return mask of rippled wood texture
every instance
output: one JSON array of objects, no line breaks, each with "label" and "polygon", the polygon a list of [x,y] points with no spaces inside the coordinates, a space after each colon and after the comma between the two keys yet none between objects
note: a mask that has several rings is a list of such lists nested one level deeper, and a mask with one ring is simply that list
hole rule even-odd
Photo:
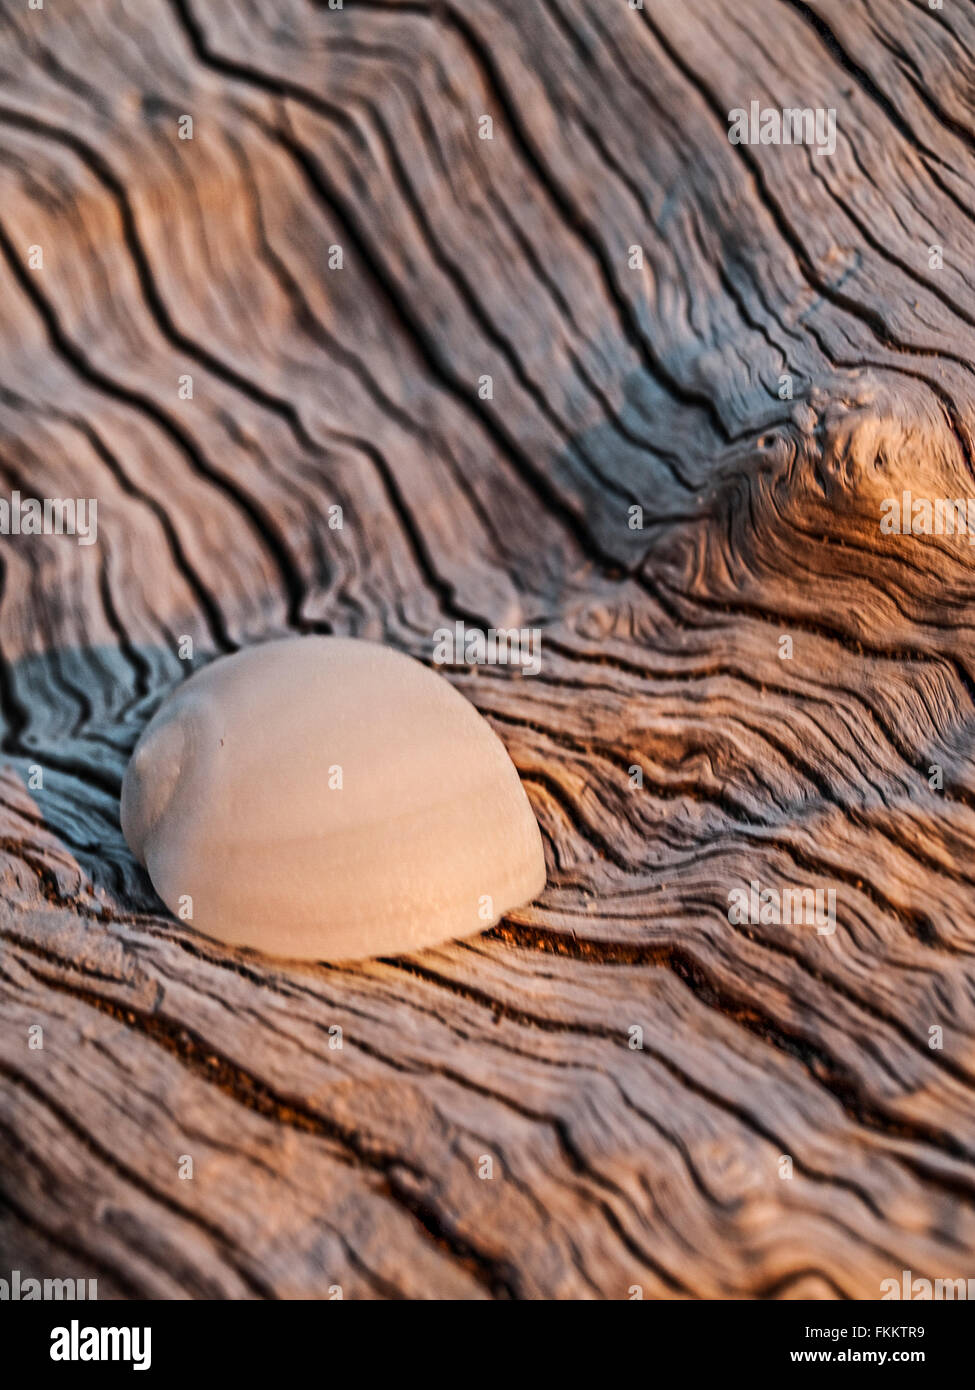
[{"label": "rippled wood texture", "polygon": [[[0,493],[98,498],[98,545],[63,537],[3,539],[0,666],[4,767],[0,784],[0,1270],[95,1277],[104,1296],[549,1297],[878,1297],[882,1278],[975,1276],[975,719],[974,552],[966,538],[881,535],[883,498],[973,494],[975,311],[975,10],[957,0],[695,0],[632,11],[625,0],[346,0],[59,0],[38,11],[0,0]],[[542,673],[522,679],[499,667],[450,673],[510,748],[543,828],[550,877],[542,900],[479,939],[355,968],[303,967],[222,949],[166,914],[119,835],[118,794],[128,752],[162,695],[188,674],[176,645],[191,635],[195,662],[288,631],[368,635],[429,659],[434,629],[453,621],[542,627]],[[727,113],[752,101],[837,109],[837,152],[729,143]],[[728,891],[750,881],[835,887],[836,932],[728,922]]]}]

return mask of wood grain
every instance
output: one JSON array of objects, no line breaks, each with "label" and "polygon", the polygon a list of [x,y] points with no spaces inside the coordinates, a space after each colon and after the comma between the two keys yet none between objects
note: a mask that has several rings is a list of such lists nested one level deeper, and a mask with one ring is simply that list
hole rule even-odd
[{"label": "wood grain", "polygon": [[[5,766],[0,783],[0,1270],[98,1278],[100,1296],[511,1298],[746,1297],[876,1298],[885,1277],[975,1277],[975,554],[965,537],[881,535],[883,497],[964,497],[975,491],[975,14],[968,3],[879,0],[695,0],[632,11],[625,0],[347,0],[62,0],[39,11],[1,0],[0,22],[0,494],[98,498],[98,545],[55,536],[1,540],[0,695]],[[301,966],[223,949],[167,915],[121,839],[120,778],[137,735],[164,693],[211,657],[288,630],[377,637],[429,661],[434,629],[455,620],[543,628],[539,676],[486,667],[449,673],[507,743],[544,831],[550,882],[539,902],[477,939],[357,967]],[[836,887],[836,933],[728,922],[728,891],[751,881]],[[729,144],[727,113],[751,102],[836,108],[837,151]]]}]

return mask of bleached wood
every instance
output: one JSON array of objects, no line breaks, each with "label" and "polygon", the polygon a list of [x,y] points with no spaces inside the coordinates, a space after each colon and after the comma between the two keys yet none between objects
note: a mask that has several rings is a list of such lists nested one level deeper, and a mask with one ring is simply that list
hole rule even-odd
[{"label": "bleached wood", "polygon": [[[473,1297],[775,1296],[876,1298],[883,1278],[975,1276],[975,792],[971,549],[965,539],[880,535],[882,498],[971,494],[975,320],[973,9],[882,0],[698,0],[631,11],[624,0],[349,1],[341,12],[307,0],[62,0],[40,12],[0,2],[0,494],[98,497],[99,544],[52,538],[1,541],[0,705],[6,766],[0,786],[0,1265],[98,1278],[102,1296]],[[355,633],[428,658],[435,628],[452,621],[543,627],[542,673],[524,679],[498,667],[451,674],[508,746],[544,831],[550,883],[539,904],[473,942],[355,968],[303,967],[222,949],[166,914],[120,838],[117,797],[127,756],[154,707],[187,672],[177,641],[192,636],[196,662],[286,631]],[[728,889],[751,881],[837,886],[837,933],[729,924]],[[837,151],[729,144],[726,113],[751,101],[837,109]]]}]

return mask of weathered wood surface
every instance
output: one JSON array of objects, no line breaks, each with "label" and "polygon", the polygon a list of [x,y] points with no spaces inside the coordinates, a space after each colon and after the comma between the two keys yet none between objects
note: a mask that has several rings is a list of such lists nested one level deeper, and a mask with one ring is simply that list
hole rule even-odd
[{"label": "weathered wood surface", "polygon": [[[624,0],[346,0],[62,0],[0,3],[0,493],[98,498],[98,545],[58,537],[2,540],[0,1031],[0,1268],[99,1278],[100,1295],[428,1297],[754,1296],[876,1297],[886,1276],[975,1276],[975,553],[964,538],[881,535],[882,498],[975,493],[975,12],[968,2],[699,0],[632,11]],[[191,634],[199,662],[275,633],[338,632],[381,638],[428,660],[435,627],[456,620],[543,626],[542,674],[522,679],[499,667],[450,674],[506,741],[544,829],[550,883],[541,901],[482,937],[407,959],[310,969],[222,949],[165,913],[120,838],[117,795],[128,752],[160,696],[188,674],[175,645]],[[728,890],[750,882],[836,885],[837,933],[728,922]],[[837,109],[837,151],[729,144],[726,113],[751,101]]]}]

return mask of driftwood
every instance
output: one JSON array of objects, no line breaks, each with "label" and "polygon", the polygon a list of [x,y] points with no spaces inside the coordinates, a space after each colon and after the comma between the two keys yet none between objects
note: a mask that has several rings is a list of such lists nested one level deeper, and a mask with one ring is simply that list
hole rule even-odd
[{"label": "driftwood", "polygon": [[[975,1276],[975,629],[970,618],[975,558],[967,536],[883,534],[883,499],[975,494],[975,14],[968,3],[880,0],[704,0],[632,10],[626,0],[346,0],[50,0],[0,3],[0,495],[97,498],[98,544],[63,536],[1,538],[0,1272],[97,1278],[100,1297],[595,1297],[877,1297],[884,1278]],[[129,751],[161,697],[203,661],[276,633],[337,631],[384,640],[429,661],[433,632],[455,622],[542,628],[540,674],[487,666],[448,673],[507,743],[543,828],[550,879],[542,899],[486,934],[411,958],[308,968],[223,949],[166,913],[120,837],[117,795]],[[761,104],[836,110],[837,150],[729,143],[728,112]],[[729,921],[729,892],[749,883],[834,889],[837,930]]]}]

